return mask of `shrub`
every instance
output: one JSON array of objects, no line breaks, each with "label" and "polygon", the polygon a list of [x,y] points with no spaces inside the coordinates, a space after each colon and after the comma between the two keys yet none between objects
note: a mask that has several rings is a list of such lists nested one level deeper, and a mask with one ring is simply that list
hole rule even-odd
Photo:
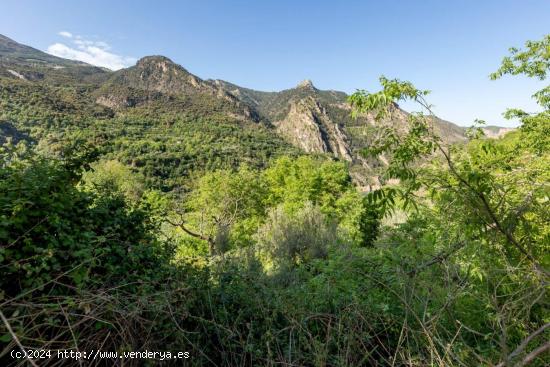
[{"label": "shrub", "polygon": [[313,259],[322,258],[326,257],[328,247],[337,241],[336,230],[336,224],[326,218],[319,208],[308,202],[305,206],[294,213],[290,214],[280,206],[271,211],[266,222],[258,231],[257,238],[261,249],[267,252],[273,257],[274,261],[280,264],[288,264],[295,265],[307,262]]}]

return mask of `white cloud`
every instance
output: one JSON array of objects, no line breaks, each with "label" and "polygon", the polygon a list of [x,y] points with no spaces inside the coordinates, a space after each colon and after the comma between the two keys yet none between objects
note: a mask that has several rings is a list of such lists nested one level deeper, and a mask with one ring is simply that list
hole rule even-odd
[{"label": "white cloud", "polygon": [[73,37],[72,33],[66,31],[62,31],[58,33],[60,35],[67,38],[71,38]]},{"label": "white cloud", "polygon": [[69,32],[63,31],[58,34],[71,39],[72,46],[61,43],[54,43],[47,48],[46,52],[55,56],[85,62],[94,65],[116,70],[133,65],[137,61],[135,58],[118,55],[110,52],[111,48],[106,42],[89,40],[79,35],[74,36]]}]

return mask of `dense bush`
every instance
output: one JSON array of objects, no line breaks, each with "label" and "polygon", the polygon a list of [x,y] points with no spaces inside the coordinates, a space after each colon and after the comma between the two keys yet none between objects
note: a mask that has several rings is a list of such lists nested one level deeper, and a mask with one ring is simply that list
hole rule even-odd
[{"label": "dense bush", "polygon": [[[23,145],[3,150],[0,171],[0,217],[1,311],[11,322],[11,327],[25,345],[53,349],[74,347],[75,337],[87,348],[99,348],[104,342],[109,349],[142,348],[144,341],[136,341],[143,333],[162,328],[162,324],[154,325],[147,321],[152,319],[159,301],[149,303],[159,285],[172,275],[168,260],[172,257],[169,243],[159,243],[154,236],[158,224],[149,219],[147,208],[128,207],[122,194],[115,191],[97,193],[78,189],[77,184],[88,159],[84,156],[74,156],[61,161],[47,159],[26,151]],[[2,340],[5,344],[13,339],[6,329],[2,329]],[[109,333],[117,336],[106,340]],[[6,347],[17,347],[13,342]]]},{"label": "dense bush", "polygon": [[295,213],[291,214],[286,213],[282,207],[277,207],[269,213],[266,222],[258,231],[258,246],[269,253],[269,258],[273,259],[283,265],[289,264],[294,265],[302,263],[306,263],[314,259],[323,258],[327,256],[327,246],[336,244],[337,240],[335,223],[329,223],[327,219],[320,210],[307,202],[306,205]]}]

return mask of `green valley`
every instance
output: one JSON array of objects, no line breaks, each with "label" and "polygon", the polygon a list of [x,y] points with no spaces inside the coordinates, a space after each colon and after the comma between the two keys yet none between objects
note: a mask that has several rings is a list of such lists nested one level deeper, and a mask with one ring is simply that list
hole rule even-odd
[{"label": "green valley", "polygon": [[[468,129],[436,117],[429,102],[430,94],[405,81],[381,77],[378,92],[359,90],[353,94],[317,88],[309,79],[280,92],[257,91],[220,80],[202,79],[164,56],[145,56],[132,66],[115,71],[53,56],[0,35],[0,362],[4,366],[119,365],[268,366],[547,366],[550,360],[549,268],[550,264],[550,90],[548,85],[533,96],[540,111],[507,110],[506,115],[522,122],[517,130],[485,125],[480,121]],[[520,74],[546,82],[550,66],[550,35],[512,51],[491,76],[493,80]],[[114,360],[14,358],[9,353],[30,349],[86,351],[187,351],[186,360]],[[406,112],[399,105],[414,104],[420,112]]]}]

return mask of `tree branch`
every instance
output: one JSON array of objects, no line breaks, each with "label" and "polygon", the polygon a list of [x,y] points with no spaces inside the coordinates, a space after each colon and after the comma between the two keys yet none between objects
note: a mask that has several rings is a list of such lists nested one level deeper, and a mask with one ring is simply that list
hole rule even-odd
[{"label": "tree branch", "polygon": [[207,236],[201,235],[203,234],[196,233],[190,230],[186,227],[185,226],[183,222],[179,223],[176,223],[168,219],[166,219],[167,222],[173,226],[177,227],[181,229],[186,233],[191,236],[202,240],[207,242],[211,245],[215,244],[214,243],[213,239]]},{"label": "tree branch", "polygon": [[25,357],[33,367],[38,367],[34,360],[29,357],[25,349],[19,340],[19,339],[12,329],[10,324],[9,323],[9,322],[1,310],[0,311],[0,317],[6,327],[8,331],[11,335],[13,339],[19,347],[23,353]]},{"label": "tree branch", "polygon": [[[507,365],[517,356],[522,353],[529,343],[537,336],[543,332],[550,327],[550,323],[546,323],[546,324],[542,326],[523,340],[521,344],[510,354],[508,356],[505,360],[501,362],[494,367],[503,367]],[[546,342],[546,343],[529,353],[522,361],[519,365],[523,366],[529,363],[537,356],[550,348],[550,342]]]}]

